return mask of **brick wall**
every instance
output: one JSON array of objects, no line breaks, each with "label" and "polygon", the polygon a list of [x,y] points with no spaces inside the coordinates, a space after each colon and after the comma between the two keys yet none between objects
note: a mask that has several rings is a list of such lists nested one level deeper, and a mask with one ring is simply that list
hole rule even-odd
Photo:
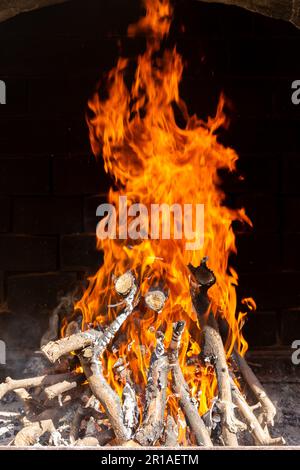
[{"label": "brick wall", "polygon": [[[58,294],[99,266],[102,257],[95,249],[95,209],[106,193],[109,183],[100,162],[91,157],[84,117],[85,103],[99,76],[114,64],[119,51],[133,55],[140,49],[140,41],[125,39],[127,24],[135,21],[139,14],[139,1],[73,1],[65,4],[22,15],[0,25],[0,79],[6,80],[8,104],[0,107],[0,298],[7,306],[0,315],[0,338],[9,341],[8,354],[15,358],[38,346],[41,333],[46,328],[48,311],[56,304]],[[250,317],[245,329],[251,347],[289,347],[300,326],[300,249],[300,224],[298,216],[300,205],[299,173],[300,167],[300,108],[292,105],[290,97],[291,81],[300,78],[300,65],[296,55],[300,45],[300,32],[288,24],[262,17],[236,8],[205,4],[191,0],[177,3],[173,34],[177,36],[178,48],[188,62],[181,88],[190,110],[204,117],[215,109],[219,93],[223,89],[232,102],[232,123],[229,131],[221,137],[225,143],[234,147],[240,154],[239,168],[246,180],[241,182],[225,174],[225,184],[229,204],[246,206],[255,226],[255,231],[238,231],[239,258],[236,263],[240,276],[239,295],[254,295],[259,310]],[[187,27],[185,33],[178,32],[181,22]]]}]

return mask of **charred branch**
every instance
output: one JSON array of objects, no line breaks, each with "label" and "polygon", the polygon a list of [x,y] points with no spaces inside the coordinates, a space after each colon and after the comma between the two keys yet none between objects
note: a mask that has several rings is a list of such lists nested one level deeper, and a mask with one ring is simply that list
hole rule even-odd
[{"label": "charred branch", "polygon": [[255,396],[261,404],[261,408],[262,410],[260,415],[259,420],[263,427],[269,425],[274,426],[274,418],[276,414],[276,409],[274,405],[268,396],[264,388],[248,364],[245,358],[244,358],[235,350],[233,353],[233,357],[241,373],[244,380],[252,391]]},{"label": "charred branch", "polygon": [[135,440],[142,445],[146,446],[155,444],[161,437],[163,432],[164,414],[166,405],[167,383],[169,368],[168,356],[165,354],[163,342],[164,338],[163,333],[158,333],[157,338],[157,342],[155,350],[151,357],[146,390],[146,400],[145,411],[142,424],[139,428],[135,436]]},{"label": "charred branch", "polygon": [[161,290],[157,289],[153,290],[149,290],[145,296],[145,302],[147,306],[147,307],[156,312],[160,313],[162,310],[167,299],[167,297],[165,293]]},{"label": "charred branch", "polygon": [[173,324],[173,331],[172,340],[169,347],[168,357],[172,373],[172,387],[173,391],[179,398],[179,402],[182,410],[185,416],[189,426],[194,434],[198,445],[207,446],[213,446],[207,429],[198,411],[196,401],[191,396],[189,388],[185,380],[178,361],[181,337],[184,329],[185,323],[182,321]]},{"label": "charred branch", "polygon": [[252,410],[247,403],[245,399],[242,394],[232,379],[231,385],[232,389],[233,400],[238,409],[240,413],[246,421],[248,428],[250,432],[253,436],[256,444],[264,446],[275,445],[283,445],[286,443],[282,437],[276,438],[270,437],[269,433],[265,432]]},{"label": "charred branch", "polygon": [[56,384],[62,381],[70,379],[70,373],[66,373],[66,374],[44,375],[38,377],[34,377],[17,380],[11,379],[9,376],[4,383],[0,384],[0,400],[7,393],[10,391],[22,388],[27,389],[31,388],[51,385]]},{"label": "charred branch", "polygon": [[216,374],[218,386],[218,407],[221,413],[222,419],[222,430],[223,440],[225,444],[233,447],[239,446],[236,435],[238,431],[245,429],[244,423],[242,423],[235,417],[231,394],[230,379],[224,347],[219,331],[217,323],[211,310],[211,304],[208,294],[208,290],[216,281],[214,274],[206,265],[207,258],[204,258],[199,267],[194,267],[190,265],[189,268],[192,274],[191,285],[191,291],[192,301],[197,314],[202,331],[201,336],[201,355],[205,363],[213,366]]},{"label": "charred branch", "polygon": [[64,380],[53,385],[51,385],[45,388],[41,395],[41,398],[44,399],[53,400],[54,398],[59,396],[66,392],[71,390],[75,388],[81,383],[85,380],[82,374],[76,374],[78,375],[70,374],[70,377]]},{"label": "charred branch", "polygon": [[47,344],[42,347],[41,349],[44,354],[50,362],[54,363],[61,357],[74,351],[80,350],[93,344],[98,339],[102,337],[102,333],[96,330],[91,329],[86,331],[74,334],[70,336],[65,337],[56,341],[51,341]]},{"label": "charred branch", "polygon": [[82,367],[92,392],[102,405],[113,428],[117,439],[121,442],[128,440],[130,437],[130,432],[124,424],[124,417],[120,399],[118,395],[110,386],[105,379],[103,375],[102,363],[101,363],[97,349],[89,347],[82,351],[79,356]]},{"label": "charred branch", "polygon": [[165,426],[164,435],[164,446],[167,447],[175,447],[179,446],[178,441],[178,428],[176,423],[174,419],[171,415],[168,415]]}]

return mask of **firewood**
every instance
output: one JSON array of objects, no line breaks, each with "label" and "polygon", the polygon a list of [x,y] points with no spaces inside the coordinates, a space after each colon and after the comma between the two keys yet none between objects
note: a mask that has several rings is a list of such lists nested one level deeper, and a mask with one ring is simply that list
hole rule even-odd
[{"label": "firewood", "polygon": [[122,311],[116,318],[105,330],[101,336],[97,341],[97,354],[102,355],[105,350],[128,317],[132,314],[140,298],[136,297],[137,287],[134,281],[131,287],[129,294],[125,297],[124,302],[126,306]]},{"label": "firewood", "polygon": [[68,380],[70,377],[70,372],[65,374],[44,375],[40,376],[16,380],[7,377],[4,383],[0,384],[0,399],[2,399],[4,395],[10,391],[22,388],[26,389],[36,387],[51,385],[55,384],[64,380]]},{"label": "firewood", "polygon": [[260,421],[263,427],[269,425],[274,426],[274,418],[276,414],[276,409],[274,405],[268,396],[263,386],[255,375],[245,359],[235,349],[233,353],[233,358],[237,365],[245,381],[256,397],[262,405],[262,412],[260,417]]},{"label": "firewood", "polygon": [[179,446],[178,441],[178,428],[176,423],[174,419],[171,415],[168,415],[165,426],[164,435],[164,444],[162,444],[166,447],[177,447]]},{"label": "firewood", "polygon": [[102,333],[93,329],[91,329],[86,331],[77,333],[70,336],[65,337],[56,341],[51,341],[47,344],[42,347],[41,350],[51,363],[55,363],[60,357],[69,353],[80,350],[94,343],[98,339],[102,337]]},{"label": "firewood", "polygon": [[264,446],[273,445],[284,445],[285,441],[282,437],[274,438],[270,437],[270,435],[264,431],[255,415],[252,410],[247,403],[245,399],[235,383],[231,379],[231,384],[233,400],[238,409],[240,413],[244,418],[247,424],[248,428],[250,432],[253,436],[256,444]]},{"label": "firewood", "polygon": [[45,420],[39,421],[29,424],[20,430],[15,437],[14,442],[14,446],[21,447],[25,447],[36,444],[41,436],[47,432],[51,433],[55,431],[55,428],[52,419]]},{"label": "firewood", "polygon": [[128,440],[130,437],[130,430],[127,429],[124,424],[124,417],[120,399],[117,393],[112,389],[103,376],[102,364],[96,347],[88,347],[79,354],[79,358],[85,375],[92,391],[95,396],[103,406],[117,438],[120,442]]},{"label": "firewood", "polygon": [[156,289],[154,290],[149,290],[145,296],[145,302],[147,306],[147,307],[156,312],[161,312],[163,308],[167,298],[165,294],[162,290]]},{"label": "firewood", "polygon": [[168,355],[172,373],[172,389],[175,395],[178,396],[180,406],[186,418],[188,424],[195,436],[198,445],[209,447],[213,445],[206,427],[198,411],[196,402],[192,397],[188,386],[185,380],[178,361],[181,338],[185,325],[184,321],[179,321],[173,324],[173,333],[171,343],[170,343]]},{"label": "firewood", "polygon": [[53,385],[51,385],[45,388],[40,397],[45,399],[52,400],[56,397],[60,395],[77,387],[80,383],[84,381],[84,376],[81,374],[70,374],[70,377],[64,380]]},{"label": "firewood", "polygon": [[163,340],[164,338],[163,334],[159,332],[157,335],[157,342],[155,350],[151,357],[146,390],[146,399],[145,410],[142,423],[135,435],[135,440],[140,444],[145,446],[153,445],[161,438],[163,431],[164,419],[164,415],[166,404],[167,380],[169,369],[168,357],[164,350]]},{"label": "firewood", "polygon": [[136,395],[132,385],[127,381],[122,392],[123,409],[124,419],[124,423],[127,429],[131,430],[131,437],[132,437],[137,426],[139,421],[139,412],[136,399]]},{"label": "firewood", "polygon": [[125,296],[129,294],[133,287],[135,283],[135,279],[133,275],[130,271],[129,271],[116,278],[114,282],[115,289],[118,294]]},{"label": "firewood", "polygon": [[215,283],[216,279],[212,271],[207,267],[206,263],[207,259],[204,258],[199,267],[195,268],[190,265],[189,267],[193,275],[191,286],[191,292],[193,305],[196,311],[202,332],[201,337],[201,354],[206,364],[210,364],[214,367],[216,374],[218,386],[218,408],[220,409],[222,418],[222,431],[224,444],[233,447],[239,446],[236,436],[237,432],[245,429],[245,425],[235,417],[231,394],[230,379],[223,343],[219,332],[218,325],[211,310],[211,303],[207,293],[209,288]]}]

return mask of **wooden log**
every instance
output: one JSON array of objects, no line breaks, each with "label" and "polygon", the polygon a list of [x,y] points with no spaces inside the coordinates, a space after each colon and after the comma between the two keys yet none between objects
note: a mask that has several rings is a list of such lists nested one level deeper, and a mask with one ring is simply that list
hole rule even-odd
[{"label": "wooden log", "polygon": [[101,337],[97,341],[97,353],[101,356],[123,324],[132,313],[134,310],[139,300],[139,297],[136,297],[137,289],[135,282],[134,282],[129,293],[124,300],[126,306],[123,310],[110,325],[106,328]]},{"label": "wooden log", "polygon": [[86,331],[77,333],[63,338],[56,341],[51,341],[47,344],[42,347],[41,349],[43,353],[48,359],[51,363],[55,363],[59,358],[71,352],[80,350],[84,348],[93,344],[97,340],[102,337],[102,333],[93,329],[91,329]]},{"label": "wooden log", "polygon": [[133,275],[130,271],[128,271],[114,280],[114,284],[116,292],[121,295],[125,296],[129,294],[131,291],[135,283],[135,279]]},{"label": "wooden log", "polygon": [[156,312],[159,313],[161,312],[164,306],[167,299],[167,297],[165,293],[161,290],[157,289],[148,291],[145,296],[145,302],[147,306],[147,307]]},{"label": "wooden log", "polygon": [[150,366],[148,373],[148,379],[146,389],[146,398],[145,411],[143,417],[143,421],[136,433],[135,438],[136,441],[143,446],[154,445],[161,437],[163,433],[164,423],[164,414],[166,405],[167,391],[167,380],[169,369],[168,357],[164,350],[163,340],[164,338],[163,334],[159,332],[157,336],[157,342],[155,350],[151,357]]},{"label": "wooden log", "polygon": [[233,400],[238,409],[240,413],[244,418],[247,424],[248,428],[250,432],[253,436],[257,445],[267,446],[270,445],[284,445],[285,441],[282,437],[272,438],[269,434],[265,432],[252,410],[247,403],[245,399],[235,383],[231,379],[231,384]]},{"label": "wooden log", "polygon": [[7,393],[10,391],[22,388],[26,389],[31,388],[43,386],[52,385],[60,382],[64,380],[68,380],[70,377],[70,372],[65,374],[44,375],[40,376],[16,380],[7,377],[4,383],[0,384],[0,400]]},{"label": "wooden log", "polygon": [[84,350],[78,355],[85,375],[87,379],[92,392],[102,405],[113,428],[117,439],[121,442],[130,439],[130,430],[128,430],[124,424],[124,417],[120,399],[118,395],[109,385],[106,381],[103,375],[102,364],[96,348],[89,347]]},{"label": "wooden log", "polygon": [[172,373],[172,390],[179,398],[180,405],[189,426],[195,436],[197,444],[201,446],[211,447],[213,445],[209,435],[209,433],[198,411],[196,402],[191,396],[189,388],[185,380],[178,361],[181,337],[185,326],[185,322],[180,321],[173,324],[173,331],[172,340],[170,344],[168,353],[169,361]]},{"label": "wooden log", "polygon": [[136,396],[133,386],[128,382],[126,382],[122,393],[124,424],[131,432],[131,437],[132,437],[136,429],[139,422],[139,411],[137,403]]},{"label": "wooden log", "polygon": [[203,258],[199,267],[188,266],[193,276],[191,280],[191,293],[193,305],[196,311],[201,329],[201,356],[206,364],[210,364],[214,367],[216,374],[218,386],[218,407],[221,413],[222,419],[222,430],[223,440],[226,446],[237,447],[238,443],[236,435],[238,431],[245,429],[245,425],[235,417],[231,394],[230,379],[223,343],[219,332],[218,325],[211,310],[211,303],[208,294],[208,290],[216,281],[214,274],[207,266],[207,258]]},{"label": "wooden log", "polygon": [[164,431],[164,447],[179,447],[178,440],[178,428],[176,423],[174,419],[171,415],[168,415],[167,418]]},{"label": "wooden log", "polygon": [[75,388],[81,383],[85,380],[83,374],[70,374],[70,377],[62,381],[50,386],[46,387],[43,391],[41,395],[41,399],[45,399],[52,400],[56,397],[62,394]]},{"label": "wooden log", "polygon": [[25,447],[30,446],[36,444],[41,436],[47,432],[51,433],[55,431],[55,427],[52,420],[48,419],[49,420],[43,420],[39,421],[29,424],[20,430],[15,437],[13,445],[17,447]]},{"label": "wooden log", "polygon": [[248,364],[245,358],[243,358],[235,349],[232,355],[241,373],[243,378],[256,397],[262,405],[262,410],[261,415],[259,419],[263,427],[269,425],[274,426],[274,418],[276,414],[276,409],[274,405],[268,396],[263,386],[258,379]]}]

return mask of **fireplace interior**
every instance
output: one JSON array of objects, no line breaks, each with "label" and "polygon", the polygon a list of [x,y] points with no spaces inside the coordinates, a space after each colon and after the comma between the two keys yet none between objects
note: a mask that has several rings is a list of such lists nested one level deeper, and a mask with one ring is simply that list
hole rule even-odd
[{"label": "fireplace interior", "polygon": [[[87,287],[87,278],[95,274],[103,262],[103,253],[96,249],[96,207],[105,200],[113,179],[105,172],[103,160],[92,156],[85,116],[87,103],[100,77],[114,67],[119,56],[136,57],[146,45],[144,37],[127,37],[127,26],[139,20],[141,8],[139,0],[123,1],[73,0],[68,2],[22,14],[0,23],[1,58],[0,63],[0,79],[6,82],[7,104],[0,107],[0,339],[6,344],[6,362],[0,365],[0,383],[8,377],[19,379],[45,374],[46,360],[38,351],[52,339],[49,320],[59,305],[68,312],[75,299],[79,299]],[[237,172],[220,171],[227,206],[233,209],[244,207],[253,224],[253,228],[234,222],[238,254],[229,260],[239,274],[238,301],[252,296],[258,308],[248,311],[243,329],[248,345],[247,360],[278,410],[271,435],[279,439],[282,435],[287,445],[300,445],[300,366],[292,363],[292,343],[300,338],[300,224],[298,213],[300,206],[299,172],[300,168],[300,107],[291,102],[291,83],[300,77],[300,65],[296,55],[300,45],[300,29],[284,21],[272,19],[237,7],[190,0],[176,2],[170,34],[185,62],[180,91],[190,113],[204,119],[215,114],[221,92],[227,97],[226,112],[230,119],[229,127],[219,132],[218,140],[238,153]],[[10,445],[20,430],[20,408],[24,407],[24,394],[11,392],[0,399],[0,445]],[[84,428],[86,438],[100,438],[95,416],[91,412]],[[51,434],[50,445],[68,445],[62,437],[57,437],[50,425],[43,434]],[[101,428],[104,443],[112,442],[115,437],[110,428]],[[169,440],[174,446],[173,425],[170,421]],[[27,436],[19,436],[20,446],[26,445]],[[241,444],[252,445],[251,439],[246,436]],[[80,361],[84,371],[87,361],[83,357]],[[50,442],[41,437],[39,444],[46,445]],[[60,318],[59,328],[66,327]],[[86,392],[85,402],[92,400]],[[79,373],[75,381],[83,380]],[[60,403],[64,396],[58,393]]]}]

